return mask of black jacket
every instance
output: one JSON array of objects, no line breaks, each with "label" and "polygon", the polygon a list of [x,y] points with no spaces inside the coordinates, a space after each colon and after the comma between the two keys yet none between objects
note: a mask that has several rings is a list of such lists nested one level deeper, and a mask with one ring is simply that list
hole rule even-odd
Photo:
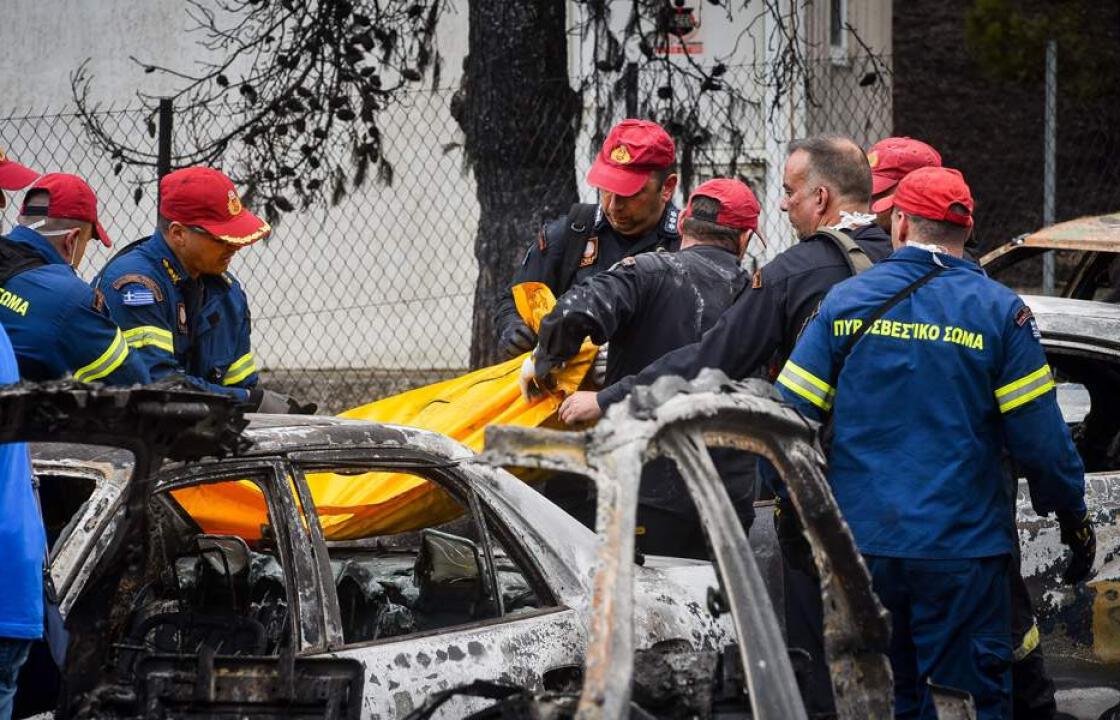
[{"label": "black jacket", "polygon": [[[657,250],[675,251],[679,246],[678,209],[670,203],[666,207],[659,223],[653,230],[638,238],[624,238],[608,223],[600,208],[596,207],[590,227],[585,230],[576,231],[569,227],[573,222],[573,214],[558,218],[542,226],[538,237],[528,248],[520,266],[515,273],[509,288],[521,282],[537,281],[546,284],[557,298],[578,282],[612,267],[623,258]],[[521,322],[514,303],[511,290],[507,289],[496,304],[496,333],[499,338],[510,325]],[[578,253],[569,252],[567,247],[570,242],[580,243],[583,247]],[[565,259],[572,262],[575,267],[565,267]]]},{"label": "black jacket", "polygon": [[[598,394],[599,405],[604,408],[621,400],[636,386],[650,384],[660,376],[677,375],[689,380],[694,379],[701,369],[708,367],[720,369],[733,379],[742,379],[772,368],[780,368],[790,353],[803,327],[831,287],[851,276],[851,271],[841,252],[829,238],[821,236],[812,236],[781,253],[756,273],[748,286],[700,340],[668,353],[639,372],[610,384]],[[860,226],[849,233],[874,263],[891,253],[890,236],[877,225]]]},{"label": "black jacket", "polygon": [[[542,320],[538,346],[537,369],[540,375],[576,354],[587,336],[598,344],[610,341],[607,365],[607,382],[612,382],[637,371],[665,353],[699,339],[743,290],[749,278],[733,252],[713,246],[699,244],[674,253],[654,252],[626,258],[610,269],[579,282],[559,298],[556,309]],[[682,515],[693,511],[681,478],[670,461],[658,458],[644,467],[638,502]],[[731,498],[745,518],[750,516],[754,492],[754,459],[738,451],[714,448],[712,455]]]}]

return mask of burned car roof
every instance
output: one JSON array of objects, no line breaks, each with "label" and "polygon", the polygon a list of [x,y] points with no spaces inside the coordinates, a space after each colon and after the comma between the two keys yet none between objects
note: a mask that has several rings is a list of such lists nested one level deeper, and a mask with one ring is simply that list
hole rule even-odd
[{"label": "burned car roof", "polygon": [[427,451],[448,461],[459,461],[473,457],[473,453],[466,447],[439,433],[416,428],[325,416],[248,414],[249,424],[243,434],[246,444],[239,454],[243,456],[259,456],[311,450],[382,447],[396,449],[406,448]]},{"label": "burned car roof", "polygon": [[996,270],[1018,260],[1020,256],[1036,254],[1049,250],[1068,250],[1092,252],[1120,253],[1120,213],[1090,216],[1055,224],[1017,238],[998,247],[980,258],[979,263],[987,269]]},{"label": "burned car roof", "polygon": [[1034,314],[1043,337],[1044,344],[1050,347],[1100,351],[1109,350],[1120,352],[1120,306],[1111,303],[1031,295],[1022,297]]}]

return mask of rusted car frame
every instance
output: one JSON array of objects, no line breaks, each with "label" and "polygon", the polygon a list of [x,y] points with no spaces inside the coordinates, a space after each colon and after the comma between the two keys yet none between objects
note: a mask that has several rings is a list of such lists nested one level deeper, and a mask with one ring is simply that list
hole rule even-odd
[{"label": "rusted car frame", "polygon": [[837,709],[841,718],[889,718],[893,713],[892,682],[886,653],[889,634],[886,613],[871,589],[870,577],[825,480],[823,456],[815,441],[815,425],[773,399],[772,390],[760,382],[730,383],[720,373],[706,372],[691,386],[669,377],[611,408],[606,420],[584,434],[502,427],[488,429],[485,459],[491,463],[556,470],[584,475],[594,481],[598,490],[598,526],[601,539],[594,582],[595,613],[588,647],[586,675],[577,716],[583,718],[625,718],[632,681],[634,637],[629,615],[637,492],[642,464],[660,455],[674,459],[702,518],[718,571],[720,588],[716,603],[727,607],[733,617],[754,718],[806,717],[779,624],[746,536],[735,515],[706,447],[733,447],[766,457],[782,476],[805,527],[821,576],[825,607],[825,644],[837,698]]},{"label": "rusted car frame", "polygon": [[[1079,254],[1073,273],[1057,294],[1062,297],[1084,300],[1095,300],[1101,286],[1100,278],[1107,276],[1120,257],[1120,213],[1086,217],[1059,223],[1019,237],[992,250],[979,259],[979,263],[990,274],[999,279],[1001,273],[1012,266],[1051,251],[1070,251]],[[1120,297],[1120,287],[1111,289],[1116,297]]]}]

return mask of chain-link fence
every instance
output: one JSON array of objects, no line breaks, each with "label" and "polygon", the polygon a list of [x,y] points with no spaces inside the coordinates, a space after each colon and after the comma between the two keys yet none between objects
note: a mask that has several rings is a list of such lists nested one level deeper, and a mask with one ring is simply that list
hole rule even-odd
[{"label": "chain-link fence", "polygon": [[[475,178],[463,155],[463,133],[449,111],[454,89],[410,92],[379,112],[383,156],[392,165],[391,180],[377,170],[334,205],[325,192],[323,202],[285,215],[268,240],[241,251],[230,268],[245,284],[253,314],[253,345],[267,382],[318,402],[332,412],[464,371],[469,362],[474,292],[478,269],[474,245],[480,217]],[[729,67],[721,82],[737,91],[733,102],[720,102],[717,96],[672,107],[655,76],[638,77],[626,101],[604,108],[597,93],[584,89],[574,168],[564,168],[554,187],[576,179],[582,200],[593,200],[596,193],[582,182],[597,147],[596,133],[632,110],[678,128],[712,128],[701,141],[678,139],[692,187],[711,176],[734,173],[751,183],[763,204],[762,230],[769,246],[752,248],[747,264],[763,263],[795,240],[778,206],[786,144],[790,138],[816,132],[847,133],[865,146],[892,133],[895,93],[888,59],[823,62],[810,68],[811,81],[802,93],[778,92],[764,66]],[[122,165],[89,137],[78,114],[64,109],[0,116],[0,147],[15,159],[43,172],[68,171],[84,176],[97,191],[105,223],[117,246],[149,234],[155,223],[156,168]],[[991,244],[1040,226],[1042,199],[1042,90],[1034,106],[1022,109],[1039,115],[1033,152],[1002,159],[974,158],[971,167],[957,160],[953,137],[926,137],[969,177],[978,197],[978,233]],[[1058,154],[1057,218],[1117,207],[1117,183],[1088,186],[1079,180],[1087,163],[1093,163],[1093,180],[1120,175],[1120,152],[1102,153],[1103,144],[1079,149],[1063,143]],[[151,111],[137,106],[98,110],[97,119],[116,138],[155,156],[159,138]],[[1115,143],[1105,118],[1077,114],[1058,130]],[[81,273],[91,278],[113,252],[92,246]],[[543,156],[556,152],[557,139],[538,132],[532,150]],[[174,149],[184,151],[196,129],[175,127]],[[12,202],[2,215],[5,228],[15,222]],[[348,163],[348,148],[338,147],[336,160]],[[234,164],[239,149],[232,144],[226,154]],[[1022,193],[1024,199],[1008,202],[1011,191]],[[523,122],[544,124],[540,117],[525,117]]]}]

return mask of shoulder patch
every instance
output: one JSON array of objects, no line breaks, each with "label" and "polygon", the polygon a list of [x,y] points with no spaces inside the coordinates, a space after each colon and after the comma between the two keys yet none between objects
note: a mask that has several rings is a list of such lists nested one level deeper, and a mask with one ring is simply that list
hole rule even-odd
[{"label": "shoulder patch", "polygon": [[98,288],[93,288],[93,299],[91,303],[92,309],[99,314],[103,314],[105,310],[105,297],[102,291]]},{"label": "shoulder patch", "polygon": [[[121,276],[112,283],[112,288],[119,291],[127,285],[137,284],[143,287],[146,292],[151,296],[146,302],[136,303],[130,303],[125,300],[125,304],[151,304],[153,301],[158,302],[163,302],[164,298],[163,292],[159,285],[151,278],[145,275],[134,273],[130,273]],[[138,289],[133,288],[125,292],[134,291],[138,291]]]},{"label": "shoulder patch", "polygon": [[752,289],[758,289],[763,287],[763,281],[761,268],[755,270],[754,274],[752,275],[751,286]]},{"label": "shoulder patch", "polygon": [[1033,313],[1029,307],[1030,306],[1023,305],[1017,312],[1015,316],[1015,322],[1020,327],[1024,326],[1029,321],[1033,319]]}]

